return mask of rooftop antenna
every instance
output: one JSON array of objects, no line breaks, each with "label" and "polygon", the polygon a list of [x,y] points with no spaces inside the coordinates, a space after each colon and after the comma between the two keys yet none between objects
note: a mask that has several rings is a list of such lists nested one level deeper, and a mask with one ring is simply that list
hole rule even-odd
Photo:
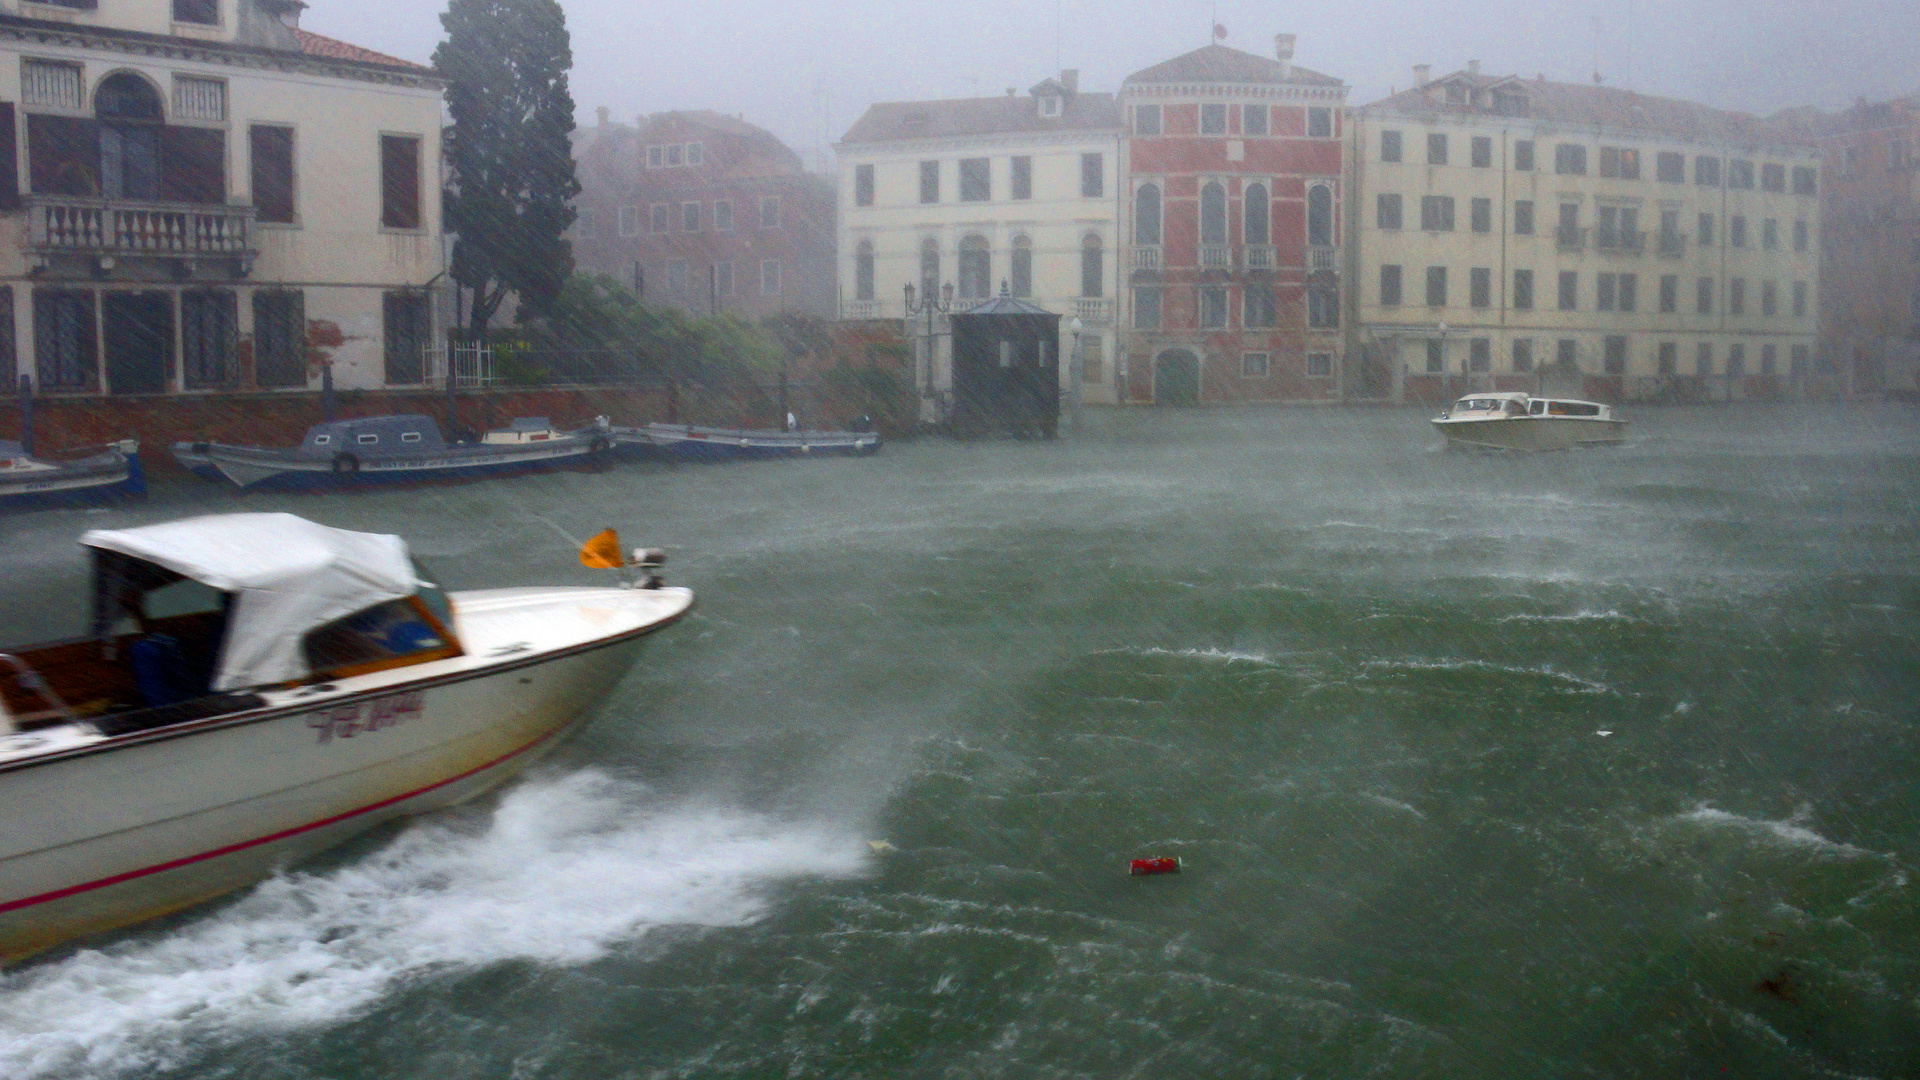
[{"label": "rooftop antenna", "polygon": [[1603,80],[1600,68],[1600,59],[1602,24],[1601,19],[1597,16],[1590,16],[1594,36],[1593,41],[1593,57],[1592,80],[1595,85],[1600,85]]}]

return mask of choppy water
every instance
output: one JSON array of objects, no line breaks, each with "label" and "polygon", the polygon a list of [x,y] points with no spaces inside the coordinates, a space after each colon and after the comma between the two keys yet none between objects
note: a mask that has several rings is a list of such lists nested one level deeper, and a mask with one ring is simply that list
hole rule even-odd
[{"label": "choppy water", "polygon": [[[5,519],[5,640],[46,634],[45,611],[73,611],[78,529],[207,509],[288,508],[331,524],[406,533],[452,585],[590,581],[560,537],[617,524],[627,540],[670,547],[672,577],[701,591],[698,616],[661,639],[603,717],[535,774],[493,798],[374,835],[232,900],[0,975],[0,1075],[11,1077],[455,1078],[986,1077],[1907,1077],[1920,1075],[1920,730],[1920,416],[1908,410],[1640,410],[1633,444],[1614,452],[1508,459],[1436,454],[1421,415],[1393,410],[1094,414],[1089,434],[1056,444],[897,445],[874,460],[655,469],[349,497],[228,499],[181,486],[137,512],[50,513]],[[1179,878],[1128,879],[1127,858],[1181,855]]]}]

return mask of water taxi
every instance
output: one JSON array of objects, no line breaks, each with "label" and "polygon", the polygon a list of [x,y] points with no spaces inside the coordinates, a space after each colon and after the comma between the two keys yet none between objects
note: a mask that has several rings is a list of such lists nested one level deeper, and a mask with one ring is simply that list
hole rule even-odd
[{"label": "water taxi", "polygon": [[1616,417],[1610,405],[1575,399],[1535,397],[1519,392],[1483,392],[1466,395],[1430,423],[1446,437],[1448,449],[1561,450],[1579,447],[1617,444],[1624,441],[1627,421]]},{"label": "water taxi", "polygon": [[867,456],[878,452],[882,438],[874,431],[733,429],[695,425],[652,423],[642,427],[616,427],[612,429],[622,451],[631,456],[669,460],[704,461],[842,455]]},{"label": "water taxi", "polygon": [[582,563],[621,570],[628,588],[530,587],[446,592],[414,561],[400,537],[328,528],[289,514],[233,514],[82,535],[93,569],[90,629],[84,636],[0,652],[0,919],[0,963],[81,935],[128,925],[220,895],[395,817],[445,807],[494,787],[529,765],[587,719],[632,665],[645,638],[685,616],[694,601],[690,589],[663,586],[653,571],[665,557],[650,551],[623,557],[610,530],[581,550]]}]

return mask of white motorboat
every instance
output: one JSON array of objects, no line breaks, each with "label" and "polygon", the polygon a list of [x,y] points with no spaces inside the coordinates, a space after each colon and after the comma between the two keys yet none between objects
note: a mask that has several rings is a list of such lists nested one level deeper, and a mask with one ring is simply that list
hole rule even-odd
[{"label": "white motorboat", "polygon": [[76,505],[145,496],[146,489],[137,440],[127,439],[75,452],[56,460],[46,460],[29,453],[20,442],[0,439],[0,509],[21,506]]},{"label": "white motorboat", "polygon": [[1523,450],[1561,450],[1587,446],[1618,444],[1624,440],[1627,421],[1617,418],[1610,405],[1575,399],[1535,397],[1519,392],[1484,392],[1467,395],[1431,422],[1446,438],[1448,448]]},{"label": "white motorboat", "polygon": [[[218,896],[393,818],[448,806],[493,787],[523,769],[590,716],[634,661],[643,639],[691,610],[690,590],[661,586],[651,570],[663,557],[646,551],[639,588],[511,588],[445,593],[427,576],[398,537],[331,529],[288,514],[235,514],[82,535],[95,564],[91,630],[88,636],[0,653],[0,919],[0,962],[79,936],[119,927]],[[626,569],[609,532],[583,563]]]}]

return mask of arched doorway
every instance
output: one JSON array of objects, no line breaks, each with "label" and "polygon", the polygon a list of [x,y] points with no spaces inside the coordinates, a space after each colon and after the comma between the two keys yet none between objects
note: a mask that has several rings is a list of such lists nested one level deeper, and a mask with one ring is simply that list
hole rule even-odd
[{"label": "arched doorway", "polygon": [[1196,406],[1200,400],[1200,366],[1198,357],[1189,350],[1176,348],[1163,351],[1154,360],[1154,401],[1156,405],[1179,406]]}]

